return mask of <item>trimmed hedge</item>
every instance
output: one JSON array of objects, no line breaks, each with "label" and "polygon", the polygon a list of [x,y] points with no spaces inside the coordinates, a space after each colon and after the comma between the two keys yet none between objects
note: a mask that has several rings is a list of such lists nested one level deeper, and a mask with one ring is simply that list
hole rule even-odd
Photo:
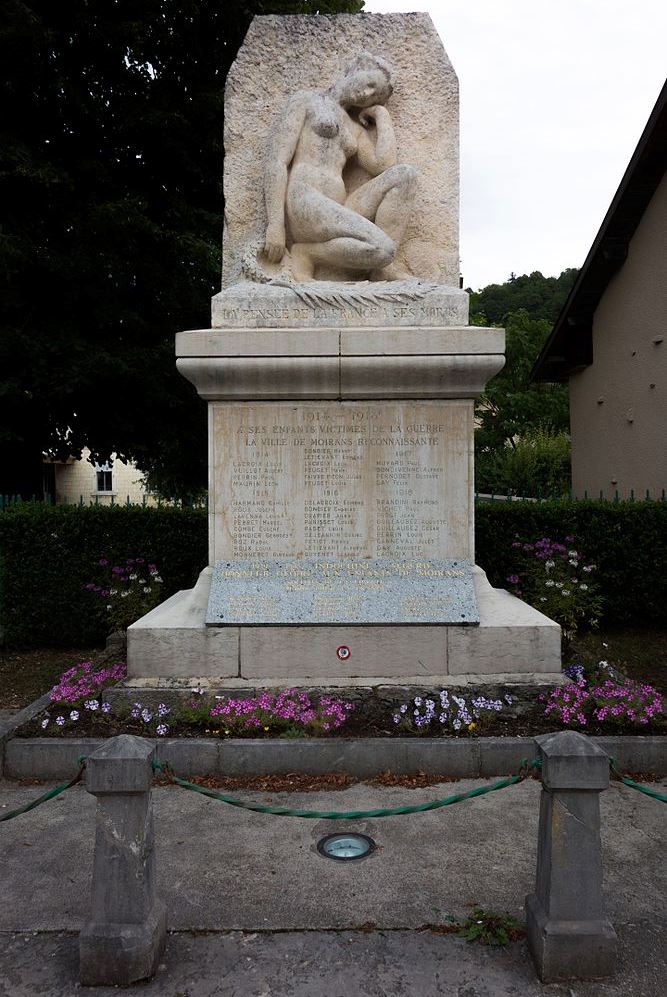
[{"label": "trimmed hedge", "polygon": [[[157,563],[164,580],[163,598],[180,589],[191,587],[207,560],[207,515],[200,509],[89,506],[85,507],[21,504],[0,513],[0,620],[5,642],[11,646],[83,646],[103,642],[107,631],[100,601],[83,586],[96,577],[96,562],[103,556],[116,563],[138,555]],[[546,535],[557,541],[571,534],[587,560],[599,566],[596,576],[605,599],[604,617],[607,623],[664,624],[667,599],[667,502],[550,501],[546,502],[479,503],[476,512],[477,563],[485,568],[493,585],[504,587],[513,569],[513,539],[532,540]]]},{"label": "trimmed hedge", "polygon": [[557,500],[545,502],[514,502],[479,504],[476,511],[476,562],[487,571],[489,579],[494,586],[503,587],[514,568],[512,543],[516,538],[527,541],[547,537],[560,542],[569,534],[575,538],[574,545],[588,562],[598,566],[594,577],[604,599],[603,620],[608,623],[664,625],[666,617],[667,585],[665,566],[667,562],[667,503],[650,501],[607,502],[592,500]]},{"label": "trimmed hedge", "polygon": [[108,630],[99,597],[83,588],[86,583],[98,579],[97,561],[104,556],[113,564],[138,555],[157,564],[164,581],[163,594],[165,599],[179,589],[192,587],[201,569],[207,562],[207,521],[205,511],[198,509],[166,508],[144,508],[140,506],[53,506],[27,502],[0,513],[0,622],[5,642],[11,646],[88,646],[103,642]]}]

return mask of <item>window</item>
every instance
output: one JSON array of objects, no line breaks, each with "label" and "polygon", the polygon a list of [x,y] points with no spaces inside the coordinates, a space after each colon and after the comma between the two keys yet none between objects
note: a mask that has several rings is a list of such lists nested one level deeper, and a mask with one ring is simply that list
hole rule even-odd
[{"label": "window", "polygon": [[96,488],[97,492],[113,492],[112,475],[112,466],[110,462],[103,464],[95,464],[96,482]]}]

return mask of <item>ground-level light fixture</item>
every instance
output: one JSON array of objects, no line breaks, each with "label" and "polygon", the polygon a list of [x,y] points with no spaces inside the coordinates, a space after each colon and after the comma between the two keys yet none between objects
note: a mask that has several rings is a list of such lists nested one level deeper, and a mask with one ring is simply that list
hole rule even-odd
[{"label": "ground-level light fixture", "polygon": [[351,861],[365,858],[375,850],[375,842],[371,838],[364,834],[348,832],[340,832],[325,836],[318,842],[317,847],[318,852],[325,857],[340,861]]}]

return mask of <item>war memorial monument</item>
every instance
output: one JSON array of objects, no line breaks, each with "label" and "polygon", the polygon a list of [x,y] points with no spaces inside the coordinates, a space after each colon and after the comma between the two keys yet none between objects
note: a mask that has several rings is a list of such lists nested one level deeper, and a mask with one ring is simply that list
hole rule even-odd
[{"label": "war memorial monument", "polygon": [[128,678],[212,682],[223,688],[270,685],[460,684],[467,680],[554,680],[560,673],[560,627],[504,590],[493,589],[474,560],[474,401],[504,364],[504,330],[468,326],[468,296],[459,286],[458,204],[459,200],[458,81],[427,14],[255,17],[227,80],[225,99],[224,219],[222,289],[213,299],[211,328],[177,334],[177,367],[207,402],[209,434],[209,561],[192,590],[179,592],[128,629]]}]

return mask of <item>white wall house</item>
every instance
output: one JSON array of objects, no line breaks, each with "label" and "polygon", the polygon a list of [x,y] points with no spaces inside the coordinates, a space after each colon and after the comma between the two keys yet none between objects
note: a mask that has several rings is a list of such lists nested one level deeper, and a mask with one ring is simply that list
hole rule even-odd
[{"label": "white wall house", "polygon": [[154,498],[147,492],[141,471],[132,463],[125,463],[119,460],[112,454],[111,460],[103,464],[90,463],[90,451],[85,447],[79,460],[71,458],[64,462],[52,461],[45,461],[45,474],[46,490],[56,504],[78,504],[82,499],[84,504],[96,503],[109,505],[114,504],[136,503],[155,504]]}]

